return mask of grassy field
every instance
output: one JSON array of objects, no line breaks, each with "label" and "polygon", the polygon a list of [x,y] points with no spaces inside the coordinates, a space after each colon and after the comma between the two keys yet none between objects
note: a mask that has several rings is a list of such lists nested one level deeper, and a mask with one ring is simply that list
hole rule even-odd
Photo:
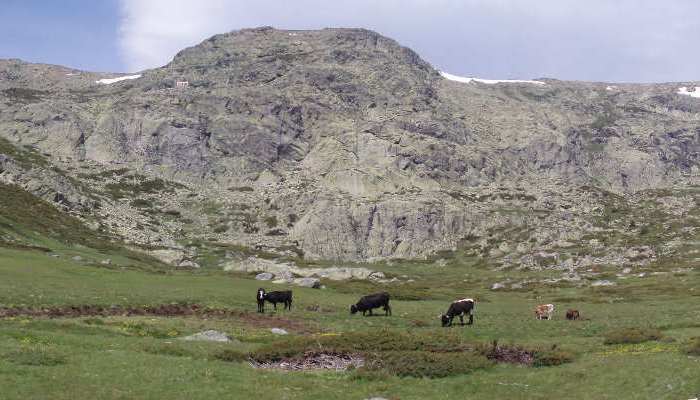
[{"label": "grassy field", "polygon": [[[388,273],[405,273],[418,279],[407,287],[394,287],[399,297],[415,288],[425,298],[393,301],[393,317],[349,316],[348,308],[363,292],[380,289],[364,283],[329,284],[326,290],[294,288],[295,309],[259,316],[255,312],[254,292],[261,283],[246,277],[213,272],[190,273],[101,266],[73,261],[67,249],[58,258],[37,250],[0,248],[0,307],[46,307],[72,305],[139,306],[184,302],[239,312],[230,317],[165,316],[49,318],[19,316],[0,320],[0,385],[3,399],[207,399],[211,398],[360,399],[377,396],[395,399],[502,399],[689,399],[700,395],[700,357],[687,352],[694,338],[700,335],[700,277],[697,271],[626,281],[619,286],[599,290],[555,287],[503,292],[489,292],[482,276],[496,273],[474,267],[449,266],[437,273],[426,273],[424,265],[407,263],[382,267]],[[285,349],[294,344],[291,338],[302,337],[322,344],[324,337],[361,338],[364,333],[385,346],[402,346],[400,340],[440,341],[488,346],[496,339],[500,344],[548,351],[553,346],[572,357],[571,363],[541,367],[496,363],[435,379],[382,372],[289,372],[253,369],[244,358],[263,349]],[[474,327],[439,328],[438,314],[445,310],[451,298],[473,296],[479,299]],[[663,338],[639,343],[603,344],[611,331],[622,328],[657,329]],[[176,338],[208,329],[222,330],[238,340],[232,343],[185,342]],[[532,314],[533,305],[553,301],[558,307],[553,321],[536,321]],[[562,315],[567,307],[579,308],[585,320],[567,322]],[[291,330],[289,337],[274,336],[269,329],[277,326]],[[472,356],[467,353],[457,353],[454,363]],[[221,354],[241,355],[225,362]],[[423,354],[420,348],[404,354]],[[87,259],[93,252],[82,248]],[[381,338],[398,338],[395,343]],[[373,351],[372,343],[363,345]]]}]

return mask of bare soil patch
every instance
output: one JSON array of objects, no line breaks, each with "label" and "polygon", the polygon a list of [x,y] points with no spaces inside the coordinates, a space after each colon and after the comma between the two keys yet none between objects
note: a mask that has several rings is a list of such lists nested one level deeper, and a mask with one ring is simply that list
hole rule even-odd
[{"label": "bare soil patch", "polygon": [[276,327],[291,331],[303,333],[317,332],[302,321],[274,316],[274,317],[230,309],[209,308],[198,304],[162,304],[160,305],[136,307],[116,305],[109,306],[85,305],[49,307],[0,307],[0,319],[17,317],[58,318],[65,318],[123,316],[127,317],[136,316],[180,317],[189,316],[200,318],[235,318],[255,327],[269,328]]}]

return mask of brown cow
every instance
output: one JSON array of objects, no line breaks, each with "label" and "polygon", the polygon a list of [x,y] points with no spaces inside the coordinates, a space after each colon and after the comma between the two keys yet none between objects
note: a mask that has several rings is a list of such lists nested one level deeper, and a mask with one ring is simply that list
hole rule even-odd
[{"label": "brown cow", "polygon": [[577,310],[573,309],[569,309],[566,313],[566,319],[569,320],[576,320],[580,319],[580,312]]},{"label": "brown cow", "polygon": [[547,319],[545,320],[550,320],[554,311],[555,307],[553,304],[541,304],[543,305],[538,305],[535,309],[535,313],[536,319],[540,320]]}]

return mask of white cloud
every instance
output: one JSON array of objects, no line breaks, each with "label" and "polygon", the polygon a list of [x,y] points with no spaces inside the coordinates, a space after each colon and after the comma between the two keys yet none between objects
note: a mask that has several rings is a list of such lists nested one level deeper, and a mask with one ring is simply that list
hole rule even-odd
[{"label": "white cloud", "polygon": [[164,65],[170,61],[174,54],[185,47],[193,45],[214,34],[231,30],[235,23],[237,11],[228,6],[233,3],[221,0],[122,0],[121,5],[122,16],[120,30],[120,46],[125,63],[132,72]]}]

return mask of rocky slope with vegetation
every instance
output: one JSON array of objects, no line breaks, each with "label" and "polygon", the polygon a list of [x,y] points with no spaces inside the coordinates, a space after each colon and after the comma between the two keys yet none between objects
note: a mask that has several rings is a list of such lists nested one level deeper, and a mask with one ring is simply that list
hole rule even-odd
[{"label": "rocky slope with vegetation", "polygon": [[[0,60],[0,182],[17,186],[81,220],[100,235],[112,237],[181,267],[218,266],[255,255],[303,265],[323,260],[340,263],[416,258],[449,262],[463,254],[478,255],[493,268],[556,269],[573,276],[601,265],[632,269],[659,262],[696,262],[699,223],[700,101],[690,89],[700,84],[691,82],[668,84],[615,84],[538,80],[544,84],[448,80],[411,50],[373,32],[356,29],[293,31],[258,28],[218,35],[178,53],[170,64],[108,85],[97,81],[119,75],[91,73],[55,66],[31,64],[16,60]],[[4,242],[22,243],[22,237],[5,233]]]}]

